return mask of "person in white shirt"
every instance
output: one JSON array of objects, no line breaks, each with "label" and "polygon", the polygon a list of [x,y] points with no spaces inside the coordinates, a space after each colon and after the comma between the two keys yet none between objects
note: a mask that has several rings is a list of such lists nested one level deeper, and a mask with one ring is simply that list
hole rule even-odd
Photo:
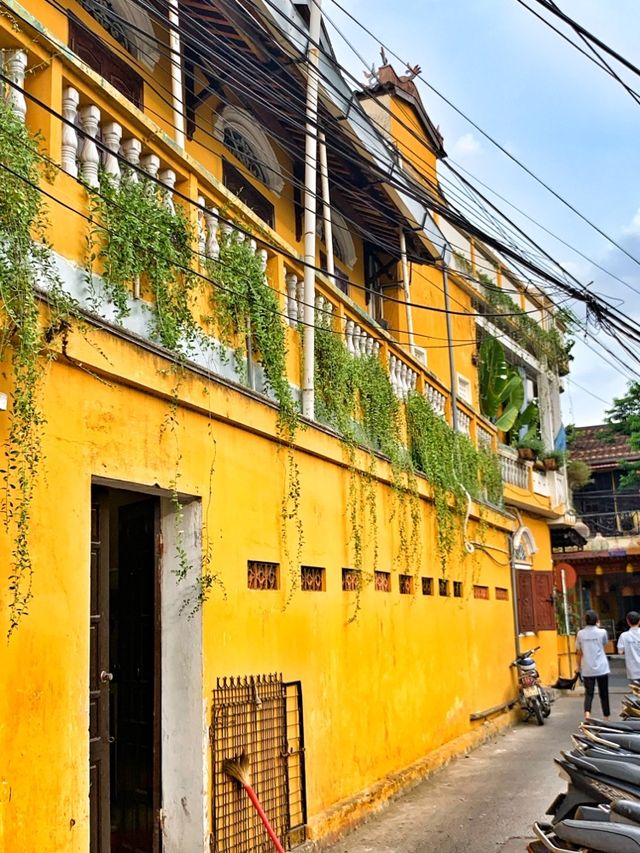
[{"label": "person in white shirt", "polygon": [[636,682],[640,681],[640,614],[636,611],[631,611],[627,614],[626,619],[629,629],[620,635],[617,646],[619,654],[624,655],[628,681],[632,682]]},{"label": "person in white shirt", "polygon": [[599,619],[596,611],[590,610],[585,613],[585,627],[578,631],[576,639],[576,646],[578,665],[581,672],[585,689],[584,706],[585,720],[590,718],[596,683],[598,687],[598,691],[604,719],[608,719],[610,715],[610,709],[608,687],[608,678],[610,671],[609,663],[604,649],[608,641],[607,631],[599,627]]}]

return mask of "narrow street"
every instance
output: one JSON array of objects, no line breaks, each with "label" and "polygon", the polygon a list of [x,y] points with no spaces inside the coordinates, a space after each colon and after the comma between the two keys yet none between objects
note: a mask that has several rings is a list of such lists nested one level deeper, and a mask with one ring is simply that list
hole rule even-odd
[{"label": "narrow street", "polygon": [[[329,853],[469,853],[523,853],[526,849],[525,839],[530,839],[532,822],[543,817],[547,807],[565,786],[553,761],[559,750],[571,748],[570,736],[582,717],[582,690],[559,697],[553,706],[551,715],[542,728],[533,723],[518,724],[466,756],[461,757],[392,803],[371,820],[330,849]],[[613,717],[617,715],[626,682],[617,672],[612,675],[611,696]],[[594,713],[599,715],[599,704],[596,696]]]}]

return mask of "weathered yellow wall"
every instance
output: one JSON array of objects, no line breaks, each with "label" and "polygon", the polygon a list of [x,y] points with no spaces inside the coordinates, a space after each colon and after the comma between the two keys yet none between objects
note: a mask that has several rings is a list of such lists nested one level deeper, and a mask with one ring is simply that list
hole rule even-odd
[{"label": "weathered yellow wall", "polygon": [[[289,584],[278,530],[285,460],[272,441],[241,429],[246,422],[254,429],[272,431],[273,411],[234,392],[195,379],[185,380],[181,392],[186,400],[230,417],[237,425],[215,422],[213,432],[217,445],[209,526],[215,537],[214,564],[225,584],[227,599],[215,595],[204,607],[205,698],[209,698],[217,676],[279,670],[288,679],[301,679],[304,691],[309,816],[317,823],[325,810],[472,728],[468,715],[505,701],[511,696],[511,603],[495,600],[494,586],[510,587],[509,568],[480,553],[461,562],[454,554],[447,577],[463,583],[463,599],[439,597],[421,596],[419,575],[439,575],[430,505],[424,501],[423,545],[415,564],[417,594],[403,597],[398,592],[397,542],[391,525],[380,524],[379,567],[393,572],[393,592],[363,591],[359,617],[351,624],[355,594],[341,591],[341,567],[350,565],[346,530],[347,472],[337,464],[299,452],[302,489],[301,512],[306,527],[302,563],[327,567],[326,593],[297,592],[284,610]],[[10,853],[31,849],[87,850],[89,514],[91,476],[98,476],[168,488],[175,475],[175,452],[171,435],[158,436],[170,402],[117,385],[109,386],[64,363],[52,365],[42,401],[49,415],[43,450],[47,468],[34,504],[34,595],[31,612],[10,643],[1,645],[0,737],[3,849]],[[163,362],[134,353],[132,345],[95,335],[109,357],[109,365],[75,335],[70,343],[69,354],[147,386],[170,392],[170,381],[157,373]],[[180,442],[185,451],[180,473],[180,489],[206,499],[212,447],[205,411],[180,414]],[[278,593],[246,590],[247,559],[275,560],[282,563],[283,587]],[[341,461],[342,452],[335,439],[309,429],[299,439],[305,448]],[[389,516],[393,501],[389,486],[378,485],[379,520]],[[505,530],[488,530],[487,543],[506,550]],[[490,601],[473,599],[474,582],[491,587]],[[7,566],[9,543],[2,537],[2,563]],[[365,568],[371,568],[371,547],[365,555]]]}]

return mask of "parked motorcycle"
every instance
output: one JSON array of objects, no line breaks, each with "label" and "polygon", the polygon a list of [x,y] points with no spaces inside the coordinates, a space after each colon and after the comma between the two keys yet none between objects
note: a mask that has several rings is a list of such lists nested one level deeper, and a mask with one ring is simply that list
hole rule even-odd
[{"label": "parked motorcycle", "polygon": [[635,709],[636,690],[625,699],[623,715],[628,717],[620,721],[605,721],[592,718],[581,724],[573,737],[573,748],[562,752],[556,762],[560,768],[560,773],[568,782],[567,790],[558,795],[547,811],[550,822],[537,822],[533,828],[537,840],[528,846],[529,853],[566,853],[573,850],[582,853],[640,853],[640,719],[634,714],[625,712],[627,708]]},{"label": "parked motorcycle", "polygon": [[520,654],[509,666],[517,668],[520,706],[526,714],[526,721],[534,717],[538,725],[542,726],[546,717],[551,713],[550,695],[541,684],[534,657],[540,646]]}]

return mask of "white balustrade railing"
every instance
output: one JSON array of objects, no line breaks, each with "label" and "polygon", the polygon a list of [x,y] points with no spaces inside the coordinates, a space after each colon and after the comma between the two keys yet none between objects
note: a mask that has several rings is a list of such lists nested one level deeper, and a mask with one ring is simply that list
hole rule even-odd
[{"label": "white balustrade railing", "polygon": [[380,343],[364,329],[352,320],[348,319],[345,324],[345,341],[348,351],[356,357],[378,356],[380,349]]},{"label": "white balustrade railing", "polygon": [[389,353],[389,376],[392,387],[396,396],[400,399],[406,400],[410,393],[415,392],[417,383],[417,373],[403,361],[392,353]]},{"label": "white balustrade railing", "polygon": [[551,497],[551,490],[550,479],[544,471],[539,471],[534,468],[532,472],[532,485],[534,494],[546,497]]},{"label": "white balustrade railing", "polygon": [[[74,87],[66,86],[62,94],[62,111],[65,120],[62,124],[60,161],[62,170],[74,177],[78,177],[88,186],[94,188],[99,186],[100,169],[117,186],[125,174],[128,181],[139,182],[138,170],[143,169],[153,181],[159,181],[162,186],[163,203],[171,213],[175,213],[174,191],[177,178],[176,173],[153,152],[142,153],[142,142],[134,137],[123,138],[123,129],[119,123],[102,115],[100,110],[95,104],[87,103],[81,104],[81,95]],[[13,77],[19,77],[20,63],[15,59]],[[7,55],[23,51],[5,53],[5,69],[7,69]],[[20,111],[20,104],[16,103],[16,111]],[[125,163],[131,164],[131,169],[126,168]],[[96,143],[99,138],[102,145]]]},{"label": "white balustrade railing", "polygon": [[423,393],[425,397],[431,405],[436,414],[443,417],[445,416],[446,406],[446,396],[434,386],[427,381],[425,381],[424,389]]},{"label": "white balustrade railing", "polygon": [[484,450],[491,450],[493,443],[492,434],[478,423],[476,427],[476,434],[478,447]]},{"label": "white balustrade railing", "polygon": [[295,326],[303,321],[304,307],[304,280],[302,276],[293,271],[285,269],[286,303],[286,318],[290,326]]},{"label": "white balustrade railing", "polygon": [[322,295],[317,295],[315,299],[315,309],[316,325],[329,330],[332,327],[335,307],[331,301]]},{"label": "white balustrade railing", "polygon": [[457,428],[459,432],[469,437],[471,436],[471,417],[465,412],[459,409],[457,411]]},{"label": "white balustrade railing", "polygon": [[[6,49],[0,51],[0,64],[4,74],[10,82],[3,84],[1,91],[5,99],[15,114],[23,123],[26,119],[27,107],[27,102],[23,92],[28,60],[26,51],[19,49]],[[9,84],[14,83],[15,87]]]},{"label": "white balustrade railing", "polygon": [[511,452],[501,449],[499,454],[502,473],[503,482],[525,489],[529,489],[529,467],[525,462],[521,462],[516,455],[512,455]]}]

